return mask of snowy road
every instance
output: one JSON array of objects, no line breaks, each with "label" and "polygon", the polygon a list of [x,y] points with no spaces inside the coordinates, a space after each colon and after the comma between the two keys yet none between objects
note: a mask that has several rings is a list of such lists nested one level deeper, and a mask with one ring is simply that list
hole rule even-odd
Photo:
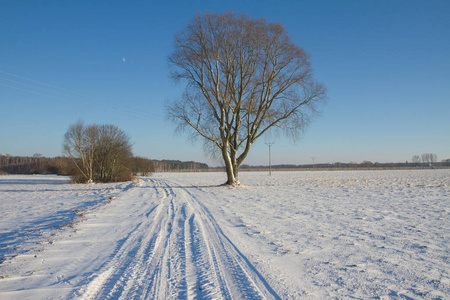
[{"label": "snowy road", "polygon": [[[87,215],[87,220],[79,224],[77,233],[66,239],[57,242],[37,257],[42,263],[42,268],[31,271],[33,276],[25,276],[3,279],[3,283],[8,281],[14,291],[3,293],[3,296],[14,298],[34,298],[38,294],[40,298],[125,299],[274,299],[279,298],[250,263],[224,234],[207,208],[200,203],[188,189],[160,180],[147,178],[139,181],[137,185],[127,190],[100,211],[96,211],[95,215]],[[67,264],[62,260],[68,257],[74,258]]]},{"label": "snowy road", "polygon": [[[207,209],[203,206],[185,188],[169,186],[166,182],[157,180],[140,181],[140,189],[153,188],[159,199],[158,206],[144,206],[145,215],[141,215],[139,223],[122,241],[116,252],[98,271],[98,275],[88,281],[82,299],[185,299],[214,298],[237,299],[249,298],[254,299],[276,297],[261,277],[234,245],[223,233]],[[133,198],[139,195],[136,191],[131,191],[125,197]]]}]

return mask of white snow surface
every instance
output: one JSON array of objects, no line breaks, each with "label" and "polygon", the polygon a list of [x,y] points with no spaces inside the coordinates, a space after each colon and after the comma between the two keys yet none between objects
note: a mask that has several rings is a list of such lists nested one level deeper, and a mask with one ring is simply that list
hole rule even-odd
[{"label": "white snow surface", "polygon": [[36,175],[0,175],[0,299],[369,299],[450,299],[450,170],[362,171],[272,172],[272,176],[258,172],[240,172],[241,187],[221,186],[225,179],[224,173],[162,173],[133,182],[106,184],[70,184],[67,177]]}]

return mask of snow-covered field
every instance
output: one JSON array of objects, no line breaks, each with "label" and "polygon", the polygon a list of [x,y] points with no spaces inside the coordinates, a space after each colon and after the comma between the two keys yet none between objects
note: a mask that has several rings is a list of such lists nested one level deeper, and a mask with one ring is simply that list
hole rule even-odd
[{"label": "snow-covered field", "polygon": [[80,185],[67,184],[67,178],[52,176],[0,176],[0,299],[243,299],[346,299],[450,299],[450,170],[419,170],[411,171],[275,172],[270,177],[265,173],[240,173],[241,187],[233,188],[221,185],[226,175],[219,173],[164,173],[141,179],[135,183]]}]

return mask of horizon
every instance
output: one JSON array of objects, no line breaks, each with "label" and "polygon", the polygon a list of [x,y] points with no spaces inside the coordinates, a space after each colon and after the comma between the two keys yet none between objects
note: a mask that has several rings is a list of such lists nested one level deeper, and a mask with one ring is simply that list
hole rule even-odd
[{"label": "horizon", "polygon": [[195,161],[218,167],[222,162],[204,154],[201,140],[190,142],[186,134],[175,134],[175,125],[165,119],[165,102],[180,97],[184,86],[174,84],[169,77],[167,58],[173,50],[173,36],[185,27],[196,13],[233,11],[246,14],[253,18],[265,18],[270,22],[278,22],[285,27],[293,42],[308,51],[316,80],[323,83],[328,91],[328,103],[319,107],[321,114],[312,121],[299,141],[295,142],[284,136],[261,137],[253,146],[243,165],[268,165],[268,148],[265,142],[275,142],[271,151],[272,165],[289,164],[293,165],[359,162],[367,161],[383,163],[404,162],[424,153],[436,153],[439,161],[450,158],[450,124],[448,117],[450,110],[450,58],[448,54],[450,39],[445,37],[450,26],[450,1],[345,2],[325,1],[279,1],[275,7],[270,1],[247,1],[206,1],[132,4],[113,1],[83,1],[58,3],[26,1],[6,1],[1,4],[0,23],[4,31],[3,45],[0,49],[0,96],[2,107],[0,115],[0,154],[16,156],[31,156],[37,152],[46,157],[61,156],[64,135],[70,125],[80,120],[87,123],[114,124],[131,137],[134,155],[157,160]]},{"label": "horizon", "polygon": [[[328,166],[337,167],[348,168],[354,165],[359,168],[370,168],[385,167],[402,168],[407,167],[410,165],[414,167],[423,168],[434,167],[437,165],[444,168],[449,167],[450,159],[438,159],[435,161],[423,161],[423,158],[419,157],[422,161],[415,162],[411,161],[383,162],[363,160],[359,162],[353,161],[346,162],[342,161],[328,163],[313,162],[301,164],[284,163],[280,164],[262,164],[258,165],[242,164],[239,168],[244,171],[247,169],[258,168],[281,168],[286,167],[295,169],[296,168],[304,168],[310,166],[313,168],[321,169]],[[200,161],[185,161],[174,159],[154,159],[146,157],[140,157],[148,160],[158,162],[168,161],[169,162],[193,163],[205,165],[210,169],[225,169],[225,165],[218,165],[212,166]],[[64,155],[51,157],[44,156],[39,153],[36,153],[31,156],[20,156],[0,153],[0,157],[3,156],[19,157],[52,159],[65,158],[70,158]],[[364,167],[365,163],[370,165]],[[336,166],[339,164],[345,166]]]}]

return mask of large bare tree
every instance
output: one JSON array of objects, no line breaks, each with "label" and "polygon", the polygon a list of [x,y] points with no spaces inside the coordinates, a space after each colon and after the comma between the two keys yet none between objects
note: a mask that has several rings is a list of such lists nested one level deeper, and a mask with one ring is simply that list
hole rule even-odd
[{"label": "large bare tree", "polygon": [[238,171],[254,142],[271,128],[282,129],[295,137],[303,130],[310,117],[316,110],[316,104],[325,98],[325,88],[313,80],[308,54],[303,49],[292,42],[283,26],[277,23],[270,23],[263,19],[252,19],[245,15],[239,15],[230,12],[222,14],[199,14],[183,29],[175,37],[174,51],[169,57],[172,79],[186,82],[186,89],[180,100],[172,102],[167,106],[168,116],[177,123],[179,129],[189,129],[194,136],[202,136],[208,145],[212,145],[220,152],[225,165],[228,179],[226,184],[235,185],[239,184]]}]

